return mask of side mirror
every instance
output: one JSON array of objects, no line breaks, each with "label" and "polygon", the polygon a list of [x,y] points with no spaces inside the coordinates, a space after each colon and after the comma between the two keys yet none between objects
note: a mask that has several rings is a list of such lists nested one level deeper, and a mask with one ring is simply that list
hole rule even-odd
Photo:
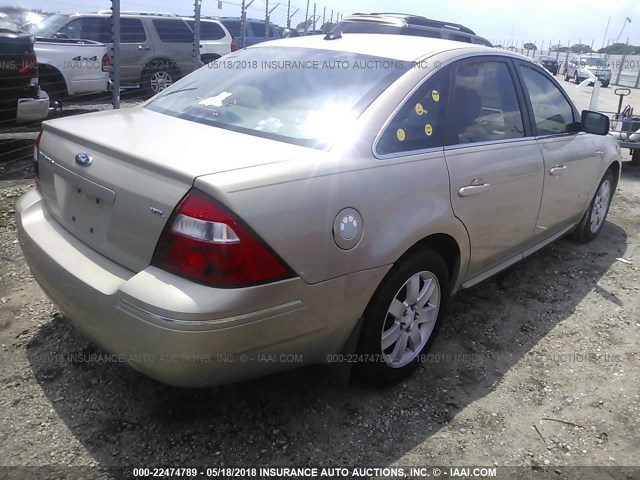
[{"label": "side mirror", "polygon": [[609,119],[606,115],[596,112],[584,110],[581,115],[581,119],[582,131],[597,135],[607,135],[609,132]]}]

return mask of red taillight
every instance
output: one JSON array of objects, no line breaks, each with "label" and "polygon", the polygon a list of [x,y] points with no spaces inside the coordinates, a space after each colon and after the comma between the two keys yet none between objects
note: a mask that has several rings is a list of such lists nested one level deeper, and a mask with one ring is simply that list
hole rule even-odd
[{"label": "red taillight", "polygon": [[182,200],[172,215],[157,245],[152,262],[155,266],[189,279],[209,286],[228,287],[240,287],[276,281],[290,277],[292,272],[252,231],[211,197],[203,192],[192,189]]},{"label": "red taillight", "polygon": [[231,52],[234,52],[238,50],[238,45],[235,39],[236,38],[233,38],[231,44]]},{"label": "red taillight", "polygon": [[110,59],[109,55],[105,53],[102,58],[101,64],[101,68],[103,72],[109,72],[111,67],[110,63]]},{"label": "red taillight", "polygon": [[41,186],[40,182],[39,162],[39,147],[42,134],[42,131],[40,131],[37,136],[34,142],[34,176],[37,190],[38,189],[39,191]]},{"label": "red taillight", "polygon": [[22,55],[21,66],[18,71],[20,76],[25,76],[36,75],[37,71],[37,59],[35,53],[28,53]]}]

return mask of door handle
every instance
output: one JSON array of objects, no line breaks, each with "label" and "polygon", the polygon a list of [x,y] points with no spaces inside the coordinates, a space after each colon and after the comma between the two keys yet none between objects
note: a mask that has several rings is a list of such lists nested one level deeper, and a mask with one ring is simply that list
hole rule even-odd
[{"label": "door handle", "polygon": [[145,45],[138,45],[138,50],[150,50],[150,47]]},{"label": "door handle", "polygon": [[602,151],[597,151],[596,153],[596,157],[601,160],[604,159],[604,152]]},{"label": "door handle", "polygon": [[458,195],[461,197],[466,197],[478,194],[483,192],[489,189],[490,185],[491,184],[486,183],[478,185],[470,185],[462,187],[458,190]]},{"label": "door handle", "polygon": [[553,176],[562,174],[563,171],[567,169],[567,167],[565,166],[558,166],[554,167],[549,170],[549,174]]}]

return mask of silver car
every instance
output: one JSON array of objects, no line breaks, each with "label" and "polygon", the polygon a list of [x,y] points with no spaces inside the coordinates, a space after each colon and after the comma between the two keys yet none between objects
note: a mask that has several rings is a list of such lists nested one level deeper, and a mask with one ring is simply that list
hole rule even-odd
[{"label": "silver car", "polygon": [[597,78],[605,88],[609,86],[612,76],[611,68],[607,65],[605,60],[598,57],[583,56],[573,58],[566,64],[564,76],[565,81],[573,80],[577,85],[588,78]]},{"label": "silver car", "polygon": [[407,376],[433,343],[449,297],[459,289],[471,287],[568,233],[585,242],[601,232],[620,174],[620,149],[608,133],[608,118],[595,112],[579,113],[553,77],[521,55],[447,40],[390,35],[348,34],[329,40],[314,36],[258,44],[195,72],[139,107],[47,121],[36,143],[36,188],[21,197],[16,208],[20,242],[34,277],[69,320],[89,338],[145,374],[164,382],[182,386],[222,384],[308,364],[337,363],[375,384],[390,384]]}]

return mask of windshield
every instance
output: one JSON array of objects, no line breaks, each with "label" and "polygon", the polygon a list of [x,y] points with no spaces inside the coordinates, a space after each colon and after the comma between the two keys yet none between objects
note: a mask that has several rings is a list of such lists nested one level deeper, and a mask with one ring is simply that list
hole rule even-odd
[{"label": "windshield", "polygon": [[296,48],[259,47],[246,50],[225,57],[204,67],[154,98],[146,107],[151,110],[187,120],[305,146],[325,148],[336,140],[335,136],[343,133],[374,99],[410,67],[408,62],[342,52]]},{"label": "windshield", "polygon": [[47,18],[39,24],[33,26],[30,33],[35,36],[45,37],[50,38],[54,37],[65,24],[68,18],[66,15],[59,14],[55,14]]}]

